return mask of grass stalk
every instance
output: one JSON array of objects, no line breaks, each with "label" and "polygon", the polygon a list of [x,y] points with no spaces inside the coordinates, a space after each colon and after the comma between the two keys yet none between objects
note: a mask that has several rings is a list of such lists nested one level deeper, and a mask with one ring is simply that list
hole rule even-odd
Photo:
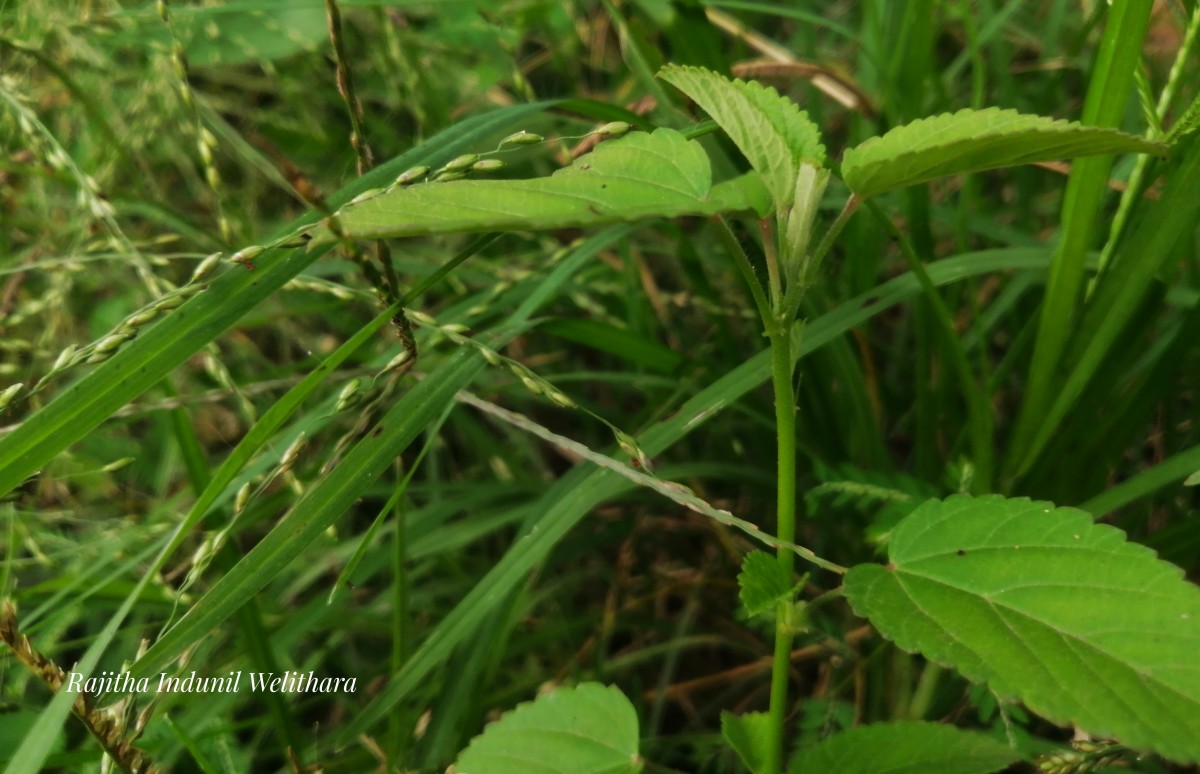
[{"label": "grass stalk", "polygon": [[[1048,279],[1045,300],[1038,323],[1038,333],[1026,391],[1008,460],[1013,469],[1027,467],[1030,448],[1049,411],[1068,338],[1076,321],[1084,272],[1084,264],[1098,218],[1100,205],[1106,192],[1112,156],[1096,156],[1073,161],[1062,211],[1063,233]],[[1095,69],[1092,75],[1082,117],[1083,124],[1115,128],[1123,117],[1134,74],[1141,58],[1141,45],[1149,23],[1151,4],[1134,0],[1116,0],[1111,7]]]}]

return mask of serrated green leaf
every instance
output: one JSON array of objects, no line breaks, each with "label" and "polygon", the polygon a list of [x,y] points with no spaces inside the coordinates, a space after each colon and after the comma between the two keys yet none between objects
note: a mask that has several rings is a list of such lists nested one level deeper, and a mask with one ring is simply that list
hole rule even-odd
[{"label": "serrated green leaf", "polygon": [[642,762],[638,754],[639,733],[637,715],[629,701],[617,688],[594,683],[585,683],[573,688],[561,688],[517,707],[486,728],[461,754],[454,766],[456,774],[628,774],[642,771]]},{"label": "serrated green leaf", "polygon": [[767,713],[755,712],[738,715],[723,710],[721,714],[722,735],[750,771],[754,774],[762,774],[765,770],[767,755],[772,735],[772,724]]},{"label": "serrated green leaf", "polygon": [[[343,208],[338,215],[342,228],[355,238],[385,238],[469,231],[538,230],[601,225],[653,217],[671,217],[746,210],[765,211],[769,208],[765,190],[753,174],[713,186],[710,162],[700,145],[672,129],[661,128],[651,133],[636,132],[626,137],[601,143],[594,151],[548,177],[524,180],[470,180],[410,185]],[[333,235],[323,228],[315,233],[314,245],[333,241]]]},{"label": "serrated green leaf", "polygon": [[843,179],[853,192],[863,198],[887,191],[925,182],[945,176],[1037,162],[1116,153],[1166,153],[1165,144],[1106,128],[1090,127],[1074,122],[1018,113],[1014,110],[988,108],[979,111],[967,109],[917,120],[899,127],[846,151],[842,167]]},{"label": "serrated green leaf", "polygon": [[716,73],[701,68],[670,65],[660,70],[659,77],[681,90],[716,121],[761,176],[779,210],[787,210],[795,200],[797,172],[803,162],[818,167],[824,166],[825,152],[817,127],[793,101],[778,94],[774,89],[755,82],[728,79]]},{"label": "serrated green leaf", "polygon": [[960,730],[951,726],[922,722],[898,722],[867,725],[836,734],[813,746],[797,753],[788,769],[789,774],[823,774],[828,771],[843,774],[988,774],[1004,768],[1021,759],[1021,755],[994,739],[979,733]]},{"label": "serrated green leaf", "polygon": [[1158,559],[1149,548],[1125,541],[1122,531],[1094,523],[1085,512],[1030,500],[960,496],[924,503],[892,532],[888,566],[859,565],[846,574],[845,591],[854,609],[900,647],[954,667],[972,681],[986,681],[997,696],[1021,699],[1030,709],[1055,722],[1075,724],[1093,734],[1113,737],[1132,748],[1150,750],[1180,761],[1200,761],[1200,670],[1196,670],[1196,654],[1200,652],[1200,588],[1186,582],[1180,569]]},{"label": "serrated green leaf", "polygon": [[762,551],[753,551],[746,555],[738,579],[740,589],[739,596],[743,605],[751,616],[773,611],[779,602],[789,598],[793,591],[794,585],[789,573],[780,565],[776,558]]}]

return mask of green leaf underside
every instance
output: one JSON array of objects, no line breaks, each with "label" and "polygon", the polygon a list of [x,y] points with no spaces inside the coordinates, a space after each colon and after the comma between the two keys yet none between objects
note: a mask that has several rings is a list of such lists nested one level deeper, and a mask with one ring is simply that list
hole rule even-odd
[{"label": "green leaf underside", "polygon": [[643,768],[638,753],[639,730],[636,712],[626,697],[616,688],[594,683],[585,683],[573,688],[561,688],[515,708],[490,725],[462,752],[454,766],[455,774],[634,774]]},{"label": "green leaf underside", "polygon": [[741,602],[751,616],[773,611],[778,602],[791,596],[793,585],[790,575],[779,563],[775,557],[761,551],[755,551],[748,554],[743,561],[742,570],[738,577]]},{"label": "green leaf underside", "polygon": [[[672,129],[660,128],[651,133],[636,132],[622,139],[603,142],[594,151],[548,177],[523,180],[474,180],[410,185],[341,209],[338,220],[349,235],[359,238],[385,238],[472,231],[537,230],[601,225],[647,218],[713,214],[730,211],[768,211],[769,203],[760,181],[750,174],[713,186],[710,162],[700,145]],[[315,245],[334,240],[327,229],[315,231]]]},{"label": "green leaf underside", "polygon": [[1167,145],[1111,129],[1085,126],[1078,123],[1019,113],[1013,110],[990,108],[977,111],[968,109],[918,120],[899,127],[846,151],[842,167],[843,178],[855,195],[865,197],[951,175],[1037,162],[1105,154],[1130,153],[1165,154]]},{"label": "green leaf underside", "polygon": [[737,715],[723,710],[721,714],[722,734],[748,769],[754,774],[761,774],[765,769],[767,754],[771,744],[772,726],[769,715],[763,712],[754,712]]},{"label": "green leaf underside", "polygon": [[1158,559],[1150,549],[1126,541],[1122,531],[1094,523],[1086,512],[1023,499],[956,496],[923,504],[895,528],[889,546],[890,565],[859,565],[847,573],[845,590],[852,607],[900,647],[953,667],[973,681],[986,681],[1000,697],[1021,699],[1030,709],[1055,722],[1074,724],[1095,735],[1110,736],[1133,748],[1151,750],[1180,761],[1200,761],[1200,588],[1183,581],[1181,569]]},{"label": "green leaf underside", "polygon": [[980,733],[963,731],[951,726],[922,722],[898,722],[867,725],[836,734],[817,744],[798,752],[789,766],[789,774],[823,774],[828,771],[843,774],[988,774],[1004,768],[1021,759],[1021,755],[998,741]]},{"label": "green leaf underside", "polygon": [[794,202],[797,170],[803,162],[819,167],[824,166],[825,154],[817,127],[793,101],[758,83],[727,79],[716,73],[697,67],[666,66],[658,76],[681,90],[717,122],[760,175],[781,210],[790,206]]}]

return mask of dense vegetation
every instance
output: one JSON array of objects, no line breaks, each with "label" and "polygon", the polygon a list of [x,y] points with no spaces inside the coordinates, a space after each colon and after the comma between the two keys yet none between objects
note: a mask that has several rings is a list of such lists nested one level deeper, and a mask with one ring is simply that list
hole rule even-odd
[{"label": "dense vegetation", "polygon": [[[879,771],[895,760],[924,771],[1089,770],[1183,771],[1200,759],[1200,512],[1200,206],[1199,9],[1195,1],[891,2],[323,0],[181,4],[74,1],[0,4],[0,638],[0,760],[12,771],[118,769],[192,771],[456,771],[669,772]],[[238,692],[124,694],[115,680],[243,674]],[[354,691],[251,691],[250,674],[355,678]],[[53,688],[85,676],[114,678],[85,697]],[[590,738],[595,748],[557,750],[559,736]]]}]

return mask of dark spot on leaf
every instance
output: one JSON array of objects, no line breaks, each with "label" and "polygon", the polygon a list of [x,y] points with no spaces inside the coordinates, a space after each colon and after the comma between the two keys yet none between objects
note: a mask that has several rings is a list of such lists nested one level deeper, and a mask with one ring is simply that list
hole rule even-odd
[{"label": "dark spot on leaf", "polygon": [[376,437],[377,437],[382,434],[383,430],[383,426],[379,426],[373,431],[372,435]]},{"label": "dark spot on leaf", "polygon": [[961,557],[966,555],[966,551],[964,549],[960,549],[956,551],[956,554]]},{"label": "dark spot on leaf", "polygon": [[892,571],[896,569],[896,567],[894,563],[890,562],[885,565],[886,570]]},{"label": "dark spot on leaf", "polygon": [[603,214],[596,206],[589,204],[588,207],[589,211],[598,216],[602,216]]},{"label": "dark spot on leaf", "polygon": [[864,308],[869,307],[874,305],[880,301],[880,296],[872,296],[863,301],[861,306]]}]

